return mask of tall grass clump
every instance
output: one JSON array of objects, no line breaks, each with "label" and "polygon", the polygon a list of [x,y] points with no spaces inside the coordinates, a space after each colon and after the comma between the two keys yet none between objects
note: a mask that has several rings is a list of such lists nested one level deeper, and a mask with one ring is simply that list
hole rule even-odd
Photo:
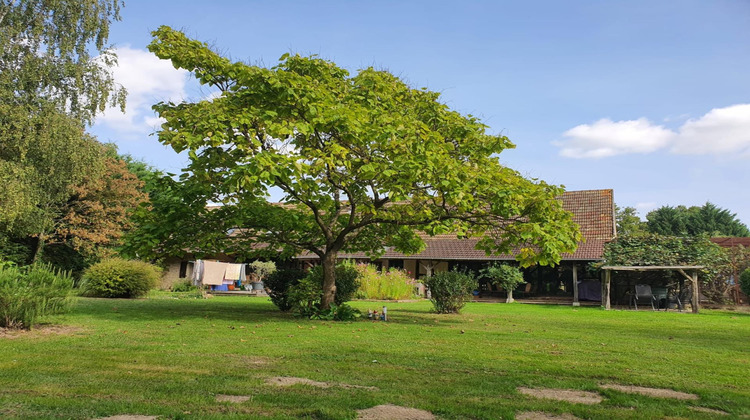
[{"label": "tall grass clump", "polygon": [[88,296],[110,298],[134,298],[143,296],[157,285],[161,275],[161,269],[154,265],[141,261],[116,258],[110,258],[95,264],[88,268],[84,273],[82,280],[81,288],[84,295]]},{"label": "tall grass clump", "polygon": [[391,268],[384,272],[379,272],[373,265],[367,264],[358,264],[356,268],[360,275],[359,279],[360,283],[359,287],[355,295],[356,298],[361,299],[398,300],[414,298],[415,282],[404,270]]},{"label": "tall grass clump", "polygon": [[9,267],[0,267],[0,326],[7,328],[20,329],[31,329],[39,317],[64,312],[69,308],[70,298],[73,285],[73,280],[69,273],[62,272],[53,270],[49,265],[38,264],[23,268]]}]

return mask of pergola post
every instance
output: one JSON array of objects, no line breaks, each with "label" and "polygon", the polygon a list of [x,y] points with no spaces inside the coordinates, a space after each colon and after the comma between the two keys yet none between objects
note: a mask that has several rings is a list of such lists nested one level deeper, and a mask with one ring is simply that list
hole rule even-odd
[{"label": "pergola post", "polygon": [[579,298],[578,283],[577,270],[577,266],[574,262],[573,267],[573,304],[571,304],[575,307],[580,306]]},{"label": "pergola post", "polygon": [[610,288],[611,270],[605,270],[604,273],[605,274],[604,281],[602,285],[602,307],[606,310],[610,310]]},{"label": "pergola post", "polygon": [[693,270],[691,279],[692,285],[692,313],[699,313],[699,301],[698,276],[698,270]]}]

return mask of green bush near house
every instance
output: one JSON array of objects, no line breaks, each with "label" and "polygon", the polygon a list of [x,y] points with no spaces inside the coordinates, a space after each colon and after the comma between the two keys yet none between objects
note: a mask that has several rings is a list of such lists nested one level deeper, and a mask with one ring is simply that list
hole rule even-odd
[{"label": "green bush near house", "polygon": [[191,281],[189,280],[183,280],[172,285],[171,287],[171,291],[174,292],[187,292],[196,291],[199,289],[198,286],[193,285]]},{"label": "green bush near house", "polygon": [[23,268],[9,267],[0,267],[0,326],[7,328],[24,329],[31,329],[39,317],[52,314],[65,312],[69,307],[73,281],[70,274],[53,270],[51,266],[39,264]]},{"label": "green bush near house", "polygon": [[269,291],[268,293],[271,300],[281,311],[288,311],[292,309],[293,303],[289,296],[290,290],[293,286],[297,285],[308,273],[297,269],[279,269],[271,274],[265,279],[264,284]]},{"label": "green bush near house", "polygon": [[353,264],[344,263],[336,266],[336,294],[334,302],[329,309],[320,309],[323,292],[323,271],[322,266],[313,267],[304,278],[288,289],[287,300],[291,308],[296,315],[313,319],[321,319],[347,321],[359,317],[360,313],[344,303],[352,299],[359,286],[359,273]]},{"label": "green bush near house", "polygon": [[[352,300],[360,284],[359,279],[360,275],[354,265],[349,263],[341,263],[336,266],[335,271],[335,279],[336,293],[334,303],[340,305],[345,302]],[[321,294],[322,294],[323,276],[323,266],[316,266],[309,271],[308,276],[314,283],[320,285]]]},{"label": "green bush near house", "polygon": [[110,298],[134,298],[143,296],[157,285],[161,275],[161,269],[155,265],[140,261],[117,258],[110,258],[102,261],[89,267],[84,273],[81,286],[82,292],[86,296]]},{"label": "green bush near house", "polygon": [[750,296],[750,268],[748,268],[741,273],[739,281],[740,283],[740,287],[743,292],[744,293]]},{"label": "green bush near house", "polygon": [[391,268],[384,272],[379,272],[372,264],[358,264],[356,268],[360,275],[359,284],[355,297],[359,299],[370,299],[393,300],[409,299],[414,297],[415,282],[404,270]]},{"label": "green bush near house", "polygon": [[437,313],[458,313],[472,297],[472,292],[477,286],[477,280],[470,274],[457,271],[450,271],[448,272],[440,272],[433,275],[422,280],[424,284],[428,287],[431,293],[431,301]]},{"label": "green bush near house", "polygon": [[519,268],[511,265],[499,263],[494,263],[480,271],[480,275],[488,280],[493,284],[502,288],[507,292],[507,303],[513,302],[513,291],[516,286],[524,282],[523,274]]}]

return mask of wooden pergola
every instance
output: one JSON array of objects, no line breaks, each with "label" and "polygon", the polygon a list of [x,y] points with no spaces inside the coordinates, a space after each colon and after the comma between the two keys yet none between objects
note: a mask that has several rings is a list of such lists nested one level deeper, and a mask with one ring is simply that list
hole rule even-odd
[{"label": "wooden pergola", "polygon": [[[610,310],[610,289],[611,271],[646,271],[669,270],[676,271],[683,275],[686,279],[690,281],[692,285],[692,313],[699,313],[699,301],[698,270],[705,268],[704,266],[675,265],[673,266],[605,266],[601,267],[605,274],[602,286],[602,305],[606,310]],[[690,275],[687,274],[689,270]]]}]

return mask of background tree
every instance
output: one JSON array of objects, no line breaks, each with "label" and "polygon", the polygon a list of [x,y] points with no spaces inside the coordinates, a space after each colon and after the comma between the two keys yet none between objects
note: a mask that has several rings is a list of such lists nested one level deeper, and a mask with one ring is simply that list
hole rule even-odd
[{"label": "background tree", "polygon": [[[0,167],[6,168],[10,174],[19,173],[9,193],[2,194],[4,200],[0,210],[1,230],[7,235],[36,237],[32,259],[37,259],[72,194],[72,188],[83,183],[84,179],[99,177],[104,171],[102,146],[92,137],[85,134],[80,122],[50,106],[45,106],[37,113],[28,113],[24,107],[16,107],[6,104],[0,104]],[[22,191],[22,201],[12,199],[14,191]],[[4,204],[10,195],[9,206]]]},{"label": "background tree", "polygon": [[513,296],[513,291],[516,286],[524,282],[523,274],[519,268],[506,264],[494,263],[480,271],[480,275],[488,279],[491,283],[504,289],[507,293],[506,303],[511,303],[514,301]]},{"label": "background tree", "polygon": [[646,232],[644,223],[637,214],[637,210],[633,207],[623,207],[615,206],[616,213],[617,235],[638,235]]},{"label": "background tree", "polygon": [[665,206],[652,211],[647,214],[647,227],[649,232],[662,235],[681,236],[695,236],[705,234],[712,236],[734,236],[745,237],[750,236],[750,231],[746,225],[736,218],[736,214],[708,202],[701,207],[695,206],[690,207],[680,206],[675,207]]},{"label": "background tree", "polygon": [[[90,124],[97,112],[103,111],[108,104],[124,107],[125,93],[124,88],[116,86],[109,68],[116,63],[116,57],[112,50],[106,45],[111,21],[120,19],[119,12],[122,0],[58,0],[54,1],[38,0],[1,0],[0,5],[0,89],[0,103],[22,108],[32,112],[51,104],[59,111],[67,113],[79,121]],[[92,53],[98,54],[98,58],[92,57]]]},{"label": "background tree", "polygon": [[95,259],[112,256],[124,233],[132,228],[131,213],[137,207],[149,199],[141,189],[144,183],[128,170],[126,163],[110,152],[110,156],[106,157],[104,163],[104,172],[101,176],[93,177],[73,187],[73,192],[66,205],[54,233],[57,240],[68,244],[75,250]]},{"label": "background tree", "polygon": [[[519,260],[524,264],[553,264],[559,262],[561,253],[574,251],[581,234],[556,197],[563,189],[523,177],[517,172],[500,165],[496,154],[514,146],[506,137],[486,134],[486,126],[472,116],[463,116],[439,102],[439,94],[423,89],[412,89],[390,73],[367,68],[354,75],[320,58],[283,55],[278,66],[267,68],[232,62],[211,51],[207,46],[165,26],[157,29],[149,49],[161,58],[194,73],[200,83],[221,89],[221,97],[194,103],[160,103],[153,108],[166,120],[158,139],[178,151],[189,150],[190,162],[184,177],[211,189],[204,197],[220,200],[229,221],[242,228],[231,242],[265,243],[267,251],[282,249],[292,254],[304,250],[320,257],[324,273],[322,308],[327,308],[335,296],[335,261],[340,251],[362,251],[376,257],[388,246],[411,254],[425,247],[417,232],[430,235],[453,232],[463,237],[481,237],[478,247],[487,251],[508,252],[520,246]],[[266,201],[271,188],[283,192],[282,206]]]},{"label": "background tree", "polygon": [[[100,143],[84,132],[84,126],[92,122],[95,115],[109,105],[124,107],[125,90],[115,84],[109,69],[116,57],[106,44],[111,21],[119,19],[120,0],[57,0],[2,0],[0,4],[0,179],[4,187],[0,195],[0,252],[10,251],[20,263],[26,253],[29,259],[40,259],[41,251],[53,232],[74,192],[86,179],[93,180],[105,172],[105,166]],[[20,252],[19,248],[28,248],[28,253]]]}]

